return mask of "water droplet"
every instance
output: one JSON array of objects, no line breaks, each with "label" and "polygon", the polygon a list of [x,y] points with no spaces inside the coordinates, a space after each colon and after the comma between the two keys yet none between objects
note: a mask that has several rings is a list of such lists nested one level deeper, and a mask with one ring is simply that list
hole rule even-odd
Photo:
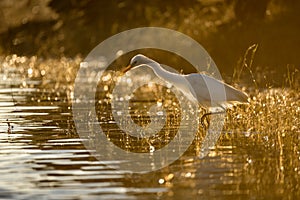
[{"label": "water droplet", "polygon": [[109,81],[111,78],[111,74],[107,74],[107,75],[102,77],[102,81]]},{"label": "water droplet", "polygon": [[171,88],[172,86],[172,84],[171,83],[167,83],[167,88]]},{"label": "water droplet", "polygon": [[154,146],[150,146],[149,150],[151,154],[152,153],[155,151],[155,147]]},{"label": "water droplet", "polygon": [[244,132],[245,137],[248,137],[252,134],[250,132]]},{"label": "water droplet", "polygon": [[41,70],[40,73],[43,77],[46,73],[46,71],[45,70]]},{"label": "water droplet", "polygon": [[108,91],[108,86],[106,84],[104,87],[104,91]]},{"label": "water droplet", "polygon": [[33,71],[32,67],[31,69],[30,67],[28,70],[28,75],[32,75]]},{"label": "water droplet", "polygon": [[88,66],[88,62],[81,62],[80,65],[80,67],[85,68],[89,67]]},{"label": "water droplet", "polygon": [[165,178],[166,181],[169,181],[173,179],[174,178],[174,174],[170,173],[172,174],[168,174]]},{"label": "water droplet", "polygon": [[129,86],[132,86],[132,80],[133,79],[130,78],[126,79],[127,84],[129,84]]},{"label": "water droplet", "polygon": [[249,164],[253,163],[252,162],[252,159],[250,158],[248,158],[246,159]]},{"label": "water droplet", "polygon": [[191,172],[187,172],[184,176],[187,178],[189,178],[193,175],[192,174]]},{"label": "water droplet", "polygon": [[165,180],[163,179],[159,179],[158,182],[160,184],[164,184]]},{"label": "water droplet", "polygon": [[160,107],[162,106],[162,101],[157,101],[157,106]]}]

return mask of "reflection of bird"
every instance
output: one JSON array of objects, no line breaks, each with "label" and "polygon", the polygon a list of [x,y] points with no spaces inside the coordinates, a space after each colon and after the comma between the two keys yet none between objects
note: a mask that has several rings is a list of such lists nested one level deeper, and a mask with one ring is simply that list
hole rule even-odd
[{"label": "reflection of bird", "polygon": [[231,102],[247,102],[248,96],[243,92],[234,88],[231,86],[207,75],[203,74],[195,73],[184,75],[179,74],[170,72],[161,67],[161,65],[155,61],[143,55],[139,54],[131,58],[130,65],[125,68],[124,71],[125,72],[134,67],[147,67],[151,68],[158,77],[167,82],[172,84],[176,88],[184,94],[187,98],[195,103],[199,103],[203,105],[209,105],[220,106],[224,103]]}]

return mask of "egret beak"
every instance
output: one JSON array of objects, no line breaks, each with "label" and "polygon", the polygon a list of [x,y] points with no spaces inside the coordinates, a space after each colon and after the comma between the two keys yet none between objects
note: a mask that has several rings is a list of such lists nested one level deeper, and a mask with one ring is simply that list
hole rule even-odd
[{"label": "egret beak", "polygon": [[122,70],[123,73],[126,73],[131,67],[130,63],[127,67]]}]

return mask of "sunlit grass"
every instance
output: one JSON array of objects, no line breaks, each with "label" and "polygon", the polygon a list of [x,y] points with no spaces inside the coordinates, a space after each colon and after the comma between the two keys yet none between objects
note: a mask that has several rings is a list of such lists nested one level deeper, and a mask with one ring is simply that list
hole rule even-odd
[{"label": "sunlit grass", "polygon": [[[266,144],[272,141],[275,143],[280,150],[284,146],[287,148],[293,147],[295,152],[299,151],[298,142],[299,144],[300,131],[299,127],[300,123],[300,110],[299,91],[291,89],[268,89],[251,96],[250,101],[248,105],[234,107],[228,111],[226,124],[224,130],[228,132],[237,132],[236,136],[243,135],[249,136],[249,140],[254,140],[257,142],[265,142]],[[283,141],[289,142],[289,145],[283,145]]]},{"label": "sunlit grass", "polygon": [[[224,133],[220,139],[235,140],[239,141],[241,137],[248,137],[248,142],[274,146],[283,154],[284,149],[288,149],[294,153],[299,155],[300,129],[300,112],[299,89],[297,86],[297,72],[292,71],[288,71],[286,78],[287,87],[268,89],[250,88],[250,96],[249,103],[245,105],[238,105],[231,108],[227,112],[226,122],[224,128]],[[23,76],[24,82],[20,87],[36,87],[26,84],[26,79],[36,79],[41,81],[39,89],[48,93],[51,91],[51,95],[56,97],[65,96],[71,105],[73,85],[81,60],[80,58],[72,59],[63,58],[59,59],[53,59],[41,60],[36,57],[29,58],[14,55],[1,58],[1,72],[8,73],[12,69],[20,70]],[[135,122],[140,125],[143,123],[149,123],[149,116],[143,117],[139,115],[144,112],[134,112],[136,115]],[[234,79],[238,82],[240,79],[243,67],[236,68]],[[113,84],[112,79],[106,80],[107,88],[103,87],[103,92],[109,92],[110,88]],[[246,60],[246,53],[242,62],[247,68],[251,68],[252,62]],[[161,101],[163,97],[156,91],[152,96],[158,97],[152,101]],[[46,94],[33,100],[41,100],[48,98]],[[99,101],[109,103],[109,96],[105,95],[106,101]],[[247,53],[256,48],[256,46],[252,46]],[[162,90],[155,86],[153,89]],[[141,94],[143,99],[148,97]],[[178,115],[174,110],[174,116]],[[13,81],[12,79],[7,81]]]},{"label": "sunlit grass", "polygon": [[[299,147],[295,144],[299,142],[300,108],[298,81],[298,72],[289,71],[286,76],[288,87],[259,89],[260,88],[252,88],[248,89],[250,95],[249,104],[234,106],[227,111],[226,123],[224,127],[224,132],[233,133],[238,133],[225,137],[233,139],[240,136],[249,135],[249,139],[254,140],[257,142],[262,142],[274,140],[280,150],[286,141],[290,143],[287,148],[293,146],[295,152],[299,151]],[[63,57],[60,59],[39,59],[35,56],[30,58],[13,55],[1,58],[1,71],[7,73],[14,68],[21,71],[25,83],[27,79],[33,79],[42,80],[38,88],[42,91],[51,91],[57,96],[65,94],[71,103],[75,77],[81,61],[81,58],[70,59]],[[252,65],[253,53],[255,53],[257,46],[253,46],[248,49],[246,53],[252,52],[249,62],[246,59],[248,55],[246,54],[240,66],[235,70],[234,81],[239,82],[241,75],[244,66],[249,70]],[[113,85],[114,79],[106,80],[107,87],[103,86],[103,92],[108,92]],[[153,100],[162,101],[162,94],[154,91],[153,95],[157,97]],[[24,83],[19,87],[34,87]],[[109,103],[109,95],[106,95],[105,97]],[[162,90],[158,87],[151,87],[153,89]],[[141,94],[143,99],[148,97]],[[140,117],[146,121],[150,119]],[[112,75],[115,75],[115,72],[111,71]],[[138,124],[143,123],[137,121]]]},{"label": "sunlit grass", "polygon": [[[243,170],[246,172],[241,174],[247,183],[255,185],[260,182],[260,187],[268,188],[272,186],[277,194],[283,194],[284,190],[293,191],[300,191],[299,185],[300,167],[300,130],[299,71],[288,69],[285,75],[286,81],[282,87],[272,88],[258,84],[248,83],[249,87],[242,87],[249,93],[249,104],[235,105],[227,110],[225,125],[216,147],[209,156],[222,156],[222,147],[229,147],[232,155],[237,154],[240,161],[235,161],[243,163]],[[157,136],[150,138],[133,138],[121,133],[113,119],[110,102],[111,92],[117,78],[111,78],[120,73],[108,70],[103,76],[102,82],[98,87],[97,105],[99,121],[108,139],[127,151],[140,152],[147,152],[162,147],[170,142],[178,129],[181,113],[174,95],[165,88],[157,85],[146,86],[137,92],[130,104],[130,112],[135,123],[141,126],[145,126],[150,123],[150,118],[147,110],[154,104],[160,104],[168,111],[166,127]],[[2,76],[3,81],[7,81],[8,86],[15,82],[14,75],[15,70],[21,72],[21,77],[17,77],[22,80],[19,87],[24,88],[38,87],[41,96],[31,97],[30,103],[38,104],[43,101],[66,101],[70,109],[72,105],[74,81],[82,58],[70,59],[66,58],[45,60],[34,57],[29,58],[13,55],[0,58]],[[186,154],[194,156],[198,155],[206,128],[201,125],[193,143]],[[238,87],[244,73],[249,74],[252,65],[249,59],[244,59],[242,63],[249,65],[242,67],[237,67],[233,81]],[[27,84],[29,80],[37,80],[41,83],[37,85]],[[257,77],[255,73],[251,71],[253,79]],[[69,127],[74,130],[74,123]],[[254,54],[249,54],[252,60]]]}]

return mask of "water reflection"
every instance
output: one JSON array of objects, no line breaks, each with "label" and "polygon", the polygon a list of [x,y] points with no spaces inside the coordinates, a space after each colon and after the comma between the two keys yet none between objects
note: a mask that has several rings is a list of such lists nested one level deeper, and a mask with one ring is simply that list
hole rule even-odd
[{"label": "water reflection", "polygon": [[[98,160],[82,145],[83,139],[79,138],[73,125],[68,91],[60,90],[59,94],[52,87],[43,85],[42,78],[32,80],[17,70],[6,68],[0,75],[10,81],[0,81],[0,171],[1,175],[0,184],[0,199],[37,199],[41,198],[54,199],[158,199],[192,199],[201,198],[205,199],[260,198],[287,198],[296,199],[300,192],[299,175],[300,151],[299,146],[294,144],[300,141],[296,134],[292,135],[287,135],[281,140],[269,134],[260,132],[260,130],[237,130],[246,125],[242,123],[254,123],[244,119],[242,114],[234,119],[238,126],[233,123],[225,125],[233,132],[224,132],[218,144],[207,157],[201,160],[197,158],[201,145],[201,131],[185,154],[169,166],[157,171],[141,174],[133,174],[126,171],[116,170],[111,168],[118,166],[120,161]],[[108,127],[115,126],[109,118],[103,118],[103,125]],[[299,134],[299,130],[291,128],[289,131]],[[133,102],[131,107],[138,107],[138,102]],[[148,118],[140,118],[147,122]],[[295,115],[300,113],[295,109]],[[146,114],[141,111],[138,115]],[[136,119],[138,124],[142,121]],[[107,103],[103,98],[102,103]],[[297,118],[293,118],[297,124]]]}]

